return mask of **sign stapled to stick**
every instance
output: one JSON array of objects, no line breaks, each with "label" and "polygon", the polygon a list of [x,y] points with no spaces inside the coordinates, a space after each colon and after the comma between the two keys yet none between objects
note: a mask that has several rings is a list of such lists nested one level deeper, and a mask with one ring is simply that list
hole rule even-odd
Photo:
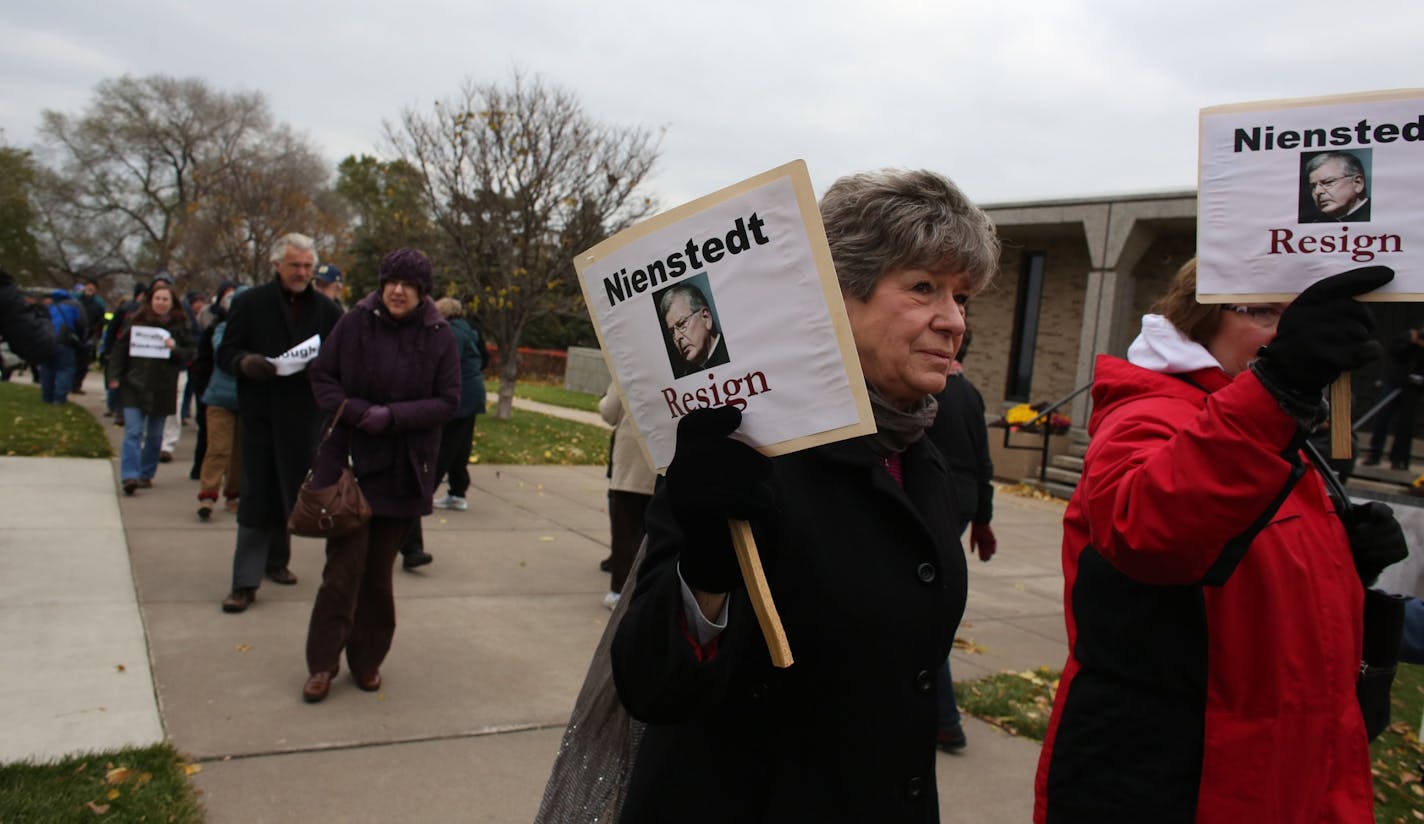
[{"label": "sign stapled to stick", "polygon": [[[770,457],[875,432],[873,414],[805,162],[795,161],[661,214],[620,233],[579,255],[574,263],[610,372],[651,464],[663,473],[675,455],[677,423],[692,410],[728,405],[740,408],[744,416],[736,436]],[[752,601],[774,662],[783,667],[792,662],[746,523],[732,523],[734,543]]]},{"label": "sign stapled to stick", "polygon": [[659,215],[600,243],[576,258],[576,269],[609,368],[654,467],[664,472],[674,454],[678,421],[695,408],[737,405],[745,416],[736,437],[772,456],[874,432],[873,416],[806,165],[798,160]]},{"label": "sign stapled to stick", "polygon": [[1394,281],[1365,300],[1424,300],[1424,88],[1218,106],[1201,110],[1198,216],[1198,299],[1204,303],[1288,300],[1316,281],[1363,265],[1384,265],[1395,269]]}]

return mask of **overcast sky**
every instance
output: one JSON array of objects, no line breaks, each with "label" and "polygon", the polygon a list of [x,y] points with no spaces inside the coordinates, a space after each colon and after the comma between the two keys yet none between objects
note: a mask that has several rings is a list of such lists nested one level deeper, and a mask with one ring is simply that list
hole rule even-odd
[{"label": "overcast sky", "polygon": [[1046,0],[1029,2],[937,0],[651,2],[647,0],[413,0],[374,3],[369,0],[219,3],[196,0],[7,0],[0,9],[0,129],[7,144],[30,146],[42,109],[78,112],[98,81],[123,74],[197,76],[226,91],[257,90],[265,93],[276,116],[310,137],[333,162],[351,153],[383,153],[383,121],[454,94],[463,80],[506,82],[516,68],[577,93],[591,116],[611,123],[662,130],[661,157],[649,187],[664,207],[676,205],[795,158],[806,159],[818,192],[845,172],[885,166],[928,167],[944,172],[980,203],[1195,188],[1198,109],[1223,103],[1424,86],[1424,2],[1409,0],[1334,2]]}]

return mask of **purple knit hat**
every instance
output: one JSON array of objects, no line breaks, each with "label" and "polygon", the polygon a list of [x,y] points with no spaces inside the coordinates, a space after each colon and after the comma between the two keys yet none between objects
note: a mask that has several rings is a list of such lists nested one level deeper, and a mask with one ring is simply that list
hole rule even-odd
[{"label": "purple knit hat", "polygon": [[428,257],[419,250],[407,247],[392,251],[383,258],[379,270],[379,280],[383,283],[393,280],[400,280],[414,285],[420,289],[422,295],[429,294],[433,289],[432,265]]}]

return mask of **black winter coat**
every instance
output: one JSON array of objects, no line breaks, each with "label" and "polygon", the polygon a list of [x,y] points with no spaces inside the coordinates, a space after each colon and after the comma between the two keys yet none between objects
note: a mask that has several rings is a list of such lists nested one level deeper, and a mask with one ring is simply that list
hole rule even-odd
[{"label": "black winter coat", "polygon": [[15,355],[32,364],[46,363],[55,356],[57,345],[51,332],[47,313],[42,319],[25,300],[11,274],[0,271],[0,337],[7,341]]},{"label": "black winter coat", "polygon": [[773,523],[754,525],[758,546],[795,663],[787,669],[774,669],[743,587],[730,594],[728,623],[710,660],[700,663],[684,633],[681,588],[676,566],[681,535],[661,484],[647,512],[648,547],[635,589],[612,646],[613,673],[620,700],[633,716],[647,723],[625,802],[622,822],[876,822],[925,824],[938,821],[935,763],[936,673],[950,649],[966,600],[966,566],[952,509],[946,469],[938,452],[922,439],[903,454],[904,488],[900,488],[862,439],[827,445],[773,459],[781,510]]},{"label": "black winter coat", "polygon": [[314,335],[320,335],[323,346],[340,316],[339,307],[308,285],[301,293],[286,293],[275,278],[234,298],[229,311],[228,325],[216,355],[216,364],[238,378],[239,416],[241,427],[243,466],[238,524],[254,527],[274,527],[284,525],[301,481],[309,468],[319,436],[320,415],[313,397],[307,371],[257,382],[244,376],[237,364],[246,355],[278,356]]},{"label": "black winter coat", "polygon": [[[178,412],[178,377],[196,352],[187,321],[182,312],[174,310],[163,323],[145,317],[141,312],[132,313],[125,321],[122,331],[115,338],[114,350],[110,354],[106,372],[108,381],[119,381],[120,407],[136,407],[147,415],[169,416]],[[132,329],[135,325],[165,328],[172,336],[175,344],[168,359],[129,357],[129,349]]]},{"label": "black winter coat", "polygon": [[984,402],[980,393],[963,374],[948,376],[945,389],[937,397],[938,413],[927,435],[941,453],[949,470],[961,528],[973,523],[986,524],[992,520],[993,466],[989,448]]}]

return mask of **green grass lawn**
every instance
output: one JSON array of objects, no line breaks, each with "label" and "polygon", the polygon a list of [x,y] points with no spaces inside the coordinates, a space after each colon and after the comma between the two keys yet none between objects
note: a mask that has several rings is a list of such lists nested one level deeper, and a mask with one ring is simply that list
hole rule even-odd
[{"label": "green grass lawn", "polygon": [[478,416],[476,424],[470,462],[487,464],[562,465],[605,465],[608,460],[609,431],[600,428],[514,408],[510,421],[500,421],[491,414]]},{"label": "green grass lawn", "polygon": [[112,450],[102,427],[89,412],[73,403],[59,406],[42,403],[39,387],[29,381],[0,382],[0,455],[15,456],[112,458]]},{"label": "green grass lawn", "polygon": [[[568,408],[592,412],[597,412],[600,396],[592,394],[568,390],[558,385],[538,383],[520,380],[515,385],[515,393],[516,397]],[[489,398],[489,406],[492,408],[496,400],[500,384],[500,380],[486,378],[486,387]]]},{"label": "green grass lawn", "polygon": [[[1391,692],[1393,724],[1371,744],[1372,770],[1374,777],[1376,821],[1382,824],[1402,824],[1424,820],[1424,785],[1420,782],[1424,767],[1424,749],[1418,736],[1424,705],[1424,666],[1401,664]],[[1021,673],[1007,672],[955,684],[956,697],[961,710],[1014,734],[1040,741],[1044,738],[1060,673],[1045,667]]]},{"label": "green grass lawn", "polygon": [[1424,749],[1418,736],[1424,707],[1424,666],[1401,664],[1391,691],[1392,725],[1371,744],[1376,806],[1376,822],[1391,824],[1424,820],[1424,788],[1420,776],[1424,771]]},{"label": "green grass lawn", "polygon": [[51,822],[172,822],[176,824],[198,824],[204,820],[203,810],[188,780],[189,773],[198,771],[169,744],[76,755],[45,764],[14,763],[0,766],[0,820],[12,824]]}]

